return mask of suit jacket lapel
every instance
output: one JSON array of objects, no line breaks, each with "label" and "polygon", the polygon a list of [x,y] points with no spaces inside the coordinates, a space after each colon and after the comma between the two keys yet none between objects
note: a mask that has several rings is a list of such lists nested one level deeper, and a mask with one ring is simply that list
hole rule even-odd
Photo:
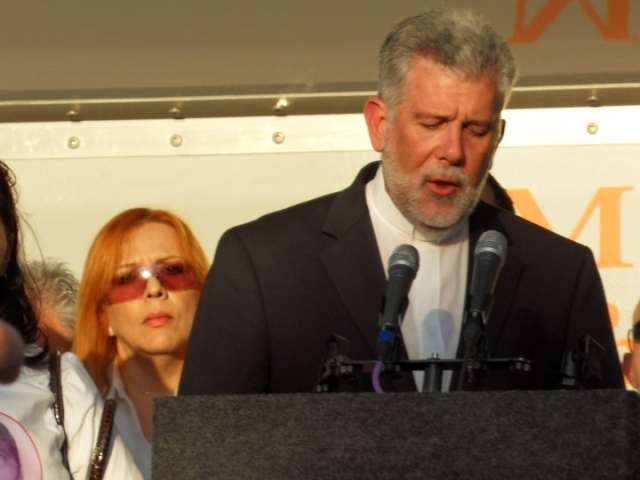
[{"label": "suit jacket lapel", "polygon": [[[326,217],[323,227],[324,233],[336,239],[320,254],[324,264],[347,311],[370,349],[367,357],[352,360],[375,360],[378,332],[379,334],[378,320],[382,299],[385,293],[387,283],[383,263],[380,256],[365,198],[365,184],[374,177],[379,163],[373,163],[362,169],[352,186],[337,195]],[[385,391],[416,391],[412,374],[405,374],[392,381],[382,379]],[[402,358],[407,358],[406,351],[401,343]]]},{"label": "suit jacket lapel", "polygon": [[378,166],[378,162],[365,166],[351,186],[337,195],[327,215],[322,229],[324,233],[335,238],[329,247],[320,253],[323,262],[345,307],[370,347],[372,355],[375,351],[378,329],[377,320],[386,283],[384,271],[365,199],[365,184],[374,177]]}]

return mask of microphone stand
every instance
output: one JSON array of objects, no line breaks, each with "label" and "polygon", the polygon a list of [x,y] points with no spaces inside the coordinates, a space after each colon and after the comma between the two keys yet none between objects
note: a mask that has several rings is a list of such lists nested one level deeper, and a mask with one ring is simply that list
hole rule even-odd
[{"label": "microphone stand", "polygon": [[559,387],[563,389],[576,390],[584,388],[585,385],[591,385],[599,383],[602,379],[602,370],[600,362],[601,357],[605,351],[604,347],[589,335],[585,334],[578,338],[578,348],[565,353],[561,369]]},{"label": "microphone stand", "polygon": [[458,380],[458,390],[463,390],[465,382],[471,386],[480,374],[487,374],[484,370],[484,361],[489,358],[487,347],[484,318],[482,312],[472,311],[466,316],[464,324],[463,343],[463,349],[464,353],[462,366]]},{"label": "microphone stand", "polygon": [[443,363],[438,361],[440,360],[438,353],[433,353],[429,363],[424,370],[423,385],[422,392],[442,392],[442,379],[444,367]]},{"label": "microphone stand", "polygon": [[[314,392],[319,393],[353,392],[367,384],[361,380],[362,374],[371,375],[376,368],[380,368],[379,374],[387,376],[396,377],[402,372],[424,371],[425,375],[423,386],[423,393],[434,392],[441,392],[442,377],[443,371],[464,371],[465,359],[441,359],[436,356],[429,359],[419,360],[387,360],[383,362],[379,360],[350,360],[346,354],[345,349],[348,345],[348,341],[334,334],[327,342],[327,350],[328,356],[322,365],[318,381],[314,388]],[[479,356],[474,359],[472,366],[474,377],[480,372],[487,372],[491,370],[508,370],[517,374],[527,374],[532,370],[532,363],[524,357],[494,359]]]}]

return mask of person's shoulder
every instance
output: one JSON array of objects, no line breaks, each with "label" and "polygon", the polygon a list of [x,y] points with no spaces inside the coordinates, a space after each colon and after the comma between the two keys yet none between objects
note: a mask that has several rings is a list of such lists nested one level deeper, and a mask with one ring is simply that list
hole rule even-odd
[{"label": "person's shoulder", "polygon": [[341,192],[335,192],[300,203],[269,213],[249,222],[235,226],[225,232],[225,236],[234,235],[247,239],[254,238],[264,239],[269,238],[284,238],[294,236],[298,237],[303,236],[308,231],[318,231],[322,226],[336,198]]},{"label": "person's shoulder", "polygon": [[481,202],[474,213],[476,223],[487,229],[497,228],[507,235],[510,249],[513,248],[519,251],[524,250],[534,253],[542,253],[546,251],[553,251],[561,253],[582,255],[591,251],[587,246],[533,222],[512,212]]},{"label": "person's shoulder", "polygon": [[538,240],[546,244],[552,244],[569,248],[586,249],[586,246],[561,234],[510,212],[505,212],[502,217],[512,233],[524,239],[534,240]]},{"label": "person's shoulder", "polygon": [[[307,244],[306,240],[318,237],[321,233],[322,227],[335,194],[330,194],[277,211],[270,213],[250,222],[235,226],[224,232],[219,241],[217,253],[224,251],[228,254],[238,248],[246,249],[255,253],[262,252],[266,255],[272,255],[278,253],[298,251],[301,244]],[[312,245],[317,242],[311,241]]]},{"label": "person's shoulder", "polygon": [[[65,352],[60,354],[61,368],[63,372],[69,371],[81,374],[87,372],[78,356],[72,352]],[[51,355],[55,355],[52,351]]]},{"label": "person's shoulder", "polygon": [[323,225],[328,215],[331,215],[332,208],[340,217],[347,211],[347,217],[359,216],[367,212],[364,190],[365,184],[373,178],[378,168],[379,162],[374,162],[366,165],[362,168],[352,183],[341,190],[327,194],[286,207],[266,214],[254,220],[231,228],[235,232],[247,233],[258,232],[262,235],[270,232],[276,235],[286,235],[293,231],[299,234],[306,227],[314,230]]},{"label": "person's shoulder", "polygon": [[510,212],[501,210],[497,217],[507,233],[509,251],[522,258],[529,258],[537,262],[548,264],[553,264],[560,268],[570,269],[578,268],[585,263],[595,265],[594,255],[589,247],[576,241]]},{"label": "person's shoulder", "polygon": [[325,195],[293,205],[277,211],[271,212],[260,217],[254,221],[244,225],[248,228],[268,228],[275,225],[278,228],[283,225],[299,225],[301,219],[305,219],[306,222],[311,222],[315,219],[319,220],[323,219],[335,198],[339,193],[336,192]]},{"label": "person's shoulder", "polygon": [[62,390],[66,400],[67,397],[76,397],[80,398],[85,397],[93,402],[99,395],[96,386],[79,358],[73,352],[66,352],[61,355],[61,364],[60,368],[61,372]]}]

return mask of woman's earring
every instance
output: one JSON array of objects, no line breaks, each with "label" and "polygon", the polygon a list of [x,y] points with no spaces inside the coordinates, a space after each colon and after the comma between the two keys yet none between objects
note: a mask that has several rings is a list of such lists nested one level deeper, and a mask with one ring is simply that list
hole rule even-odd
[{"label": "woman's earring", "polygon": [[110,325],[108,328],[108,334],[110,337],[114,337],[115,335],[115,334],[112,328],[111,327]]}]

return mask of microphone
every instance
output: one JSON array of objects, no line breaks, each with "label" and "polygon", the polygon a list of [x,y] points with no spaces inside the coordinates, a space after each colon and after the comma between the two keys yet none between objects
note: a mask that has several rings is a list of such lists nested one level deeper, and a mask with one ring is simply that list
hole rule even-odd
[{"label": "microphone", "polygon": [[470,382],[473,378],[475,365],[471,360],[480,356],[487,357],[486,344],[484,340],[484,329],[493,298],[493,293],[498,277],[506,258],[507,248],[507,241],[503,234],[494,230],[484,231],[480,237],[474,251],[474,263],[472,280],[470,290],[469,304],[464,322],[464,332],[463,336],[464,348],[464,365],[459,380],[459,388],[461,388],[467,373]]},{"label": "microphone", "polygon": [[470,301],[468,311],[469,316],[480,316],[485,325],[493,297],[493,291],[497,282],[498,277],[506,258],[507,250],[507,241],[503,234],[494,230],[490,230],[484,232],[480,237],[474,251],[474,267],[470,293]]},{"label": "microphone", "polygon": [[398,333],[401,321],[408,303],[408,293],[419,267],[419,254],[414,246],[404,244],[397,247],[390,257],[388,267],[388,281],[383,310],[379,319],[380,332],[378,338],[377,358],[384,361],[393,349],[395,338]]}]

